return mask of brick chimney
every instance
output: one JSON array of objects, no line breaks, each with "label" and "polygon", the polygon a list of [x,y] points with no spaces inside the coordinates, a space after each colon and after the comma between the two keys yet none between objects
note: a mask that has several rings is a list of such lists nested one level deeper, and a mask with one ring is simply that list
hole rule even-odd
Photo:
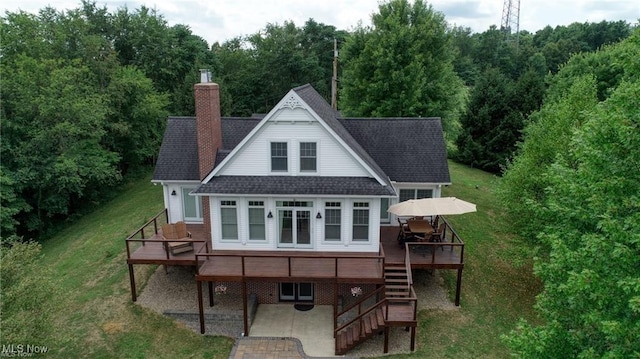
[{"label": "brick chimney", "polygon": [[[214,166],[216,157],[217,150],[222,146],[222,131],[220,105],[219,85],[211,82],[211,73],[207,70],[201,70],[201,82],[194,85],[194,89],[196,120],[197,137],[199,168],[199,174],[201,181],[210,173]],[[202,197],[202,207],[204,227],[206,235],[211,239],[211,223],[209,201],[209,197]]]},{"label": "brick chimney", "polygon": [[215,83],[210,82],[210,73],[206,70],[201,70],[201,82],[194,85],[195,105],[199,163],[199,174],[201,180],[205,178],[213,168],[215,161],[217,151],[222,145],[222,132],[221,123],[220,104],[219,85]]}]

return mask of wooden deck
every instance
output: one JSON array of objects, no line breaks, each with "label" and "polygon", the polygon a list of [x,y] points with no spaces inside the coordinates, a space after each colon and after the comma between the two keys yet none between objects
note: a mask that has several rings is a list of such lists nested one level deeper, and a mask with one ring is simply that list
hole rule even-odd
[{"label": "wooden deck", "polygon": [[441,243],[427,242],[408,243],[406,248],[398,243],[397,238],[399,229],[396,225],[389,227],[381,227],[380,231],[381,243],[384,249],[385,261],[388,264],[404,264],[406,250],[409,249],[409,256],[412,268],[433,269],[457,269],[463,267],[463,254],[464,244],[448,237],[446,241]]},{"label": "wooden deck", "polygon": [[[271,275],[278,277],[288,277],[287,256],[308,256],[311,262],[315,257],[320,265],[310,275],[320,278],[326,277],[334,271],[335,263],[331,258],[352,258],[354,263],[360,266],[357,270],[360,275],[372,277],[368,274],[379,270],[378,264],[359,258],[370,257],[370,254],[345,254],[330,252],[312,252],[300,251],[296,252],[262,251],[254,256],[247,256],[247,251],[209,251],[209,242],[206,238],[203,226],[190,224],[187,229],[192,233],[195,251],[173,255],[163,248],[161,234],[152,233],[150,237],[143,239],[128,239],[127,243],[129,254],[127,264],[195,265],[196,253],[208,253],[214,255],[219,264],[211,263],[213,258],[207,257],[202,259],[202,275],[233,277],[242,276],[241,258],[243,254],[247,260],[245,274],[250,277],[261,278]],[[437,243],[425,242],[427,243],[409,243],[411,268],[436,269],[456,269],[462,265],[463,244]],[[380,236],[386,264],[404,264],[406,248],[397,243],[398,227],[394,226],[380,227]],[[349,276],[353,266],[345,264],[345,259],[339,259],[339,269],[345,277]],[[305,271],[305,261],[300,258],[292,263],[294,270]]]},{"label": "wooden deck", "polygon": [[280,282],[293,281],[346,283],[367,283],[384,284],[384,264],[401,265],[408,259],[412,268],[435,269],[458,269],[458,282],[456,294],[456,305],[458,304],[463,263],[464,244],[447,222],[443,243],[426,242],[399,244],[397,238],[399,229],[395,226],[380,227],[381,249],[379,253],[351,253],[329,252],[292,251],[211,251],[210,240],[204,229],[204,225],[187,225],[187,229],[192,235],[194,250],[189,252],[173,254],[168,250],[160,230],[167,219],[167,213],[164,209],[139,229],[126,239],[127,261],[129,268],[133,301],[136,299],[133,264],[149,264],[195,266],[197,270],[196,281],[242,281],[258,281],[267,279]]},{"label": "wooden deck", "polygon": [[198,273],[196,279],[200,281],[222,281],[263,280],[267,278],[277,281],[347,282],[370,283],[384,283],[384,257],[376,254],[364,253],[354,253],[350,254],[329,252],[279,251],[264,251],[247,253],[247,251],[214,251],[210,253],[197,255],[199,263]]},{"label": "wooden deck", "polygon": [[161,232],[155,233],[151,233],[149,237],[145,238],[128,238],[126,242],[128,255],[127,264],[151,264],[196,266],[196,253],[202,253],[207,252],[209,242],[205,237],[204,230],[202,225],[187,225],[187,229],[192,235],[191,241],[195,247],[193,251],[176,254],[172,254],[166,247]]}]

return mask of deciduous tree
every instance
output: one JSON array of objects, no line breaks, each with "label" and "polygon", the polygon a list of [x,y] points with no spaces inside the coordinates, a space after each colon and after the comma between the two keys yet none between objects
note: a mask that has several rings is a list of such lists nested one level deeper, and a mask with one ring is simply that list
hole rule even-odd
[{"label": "deciduous tree", "polygon": [[442,13],[438,12],[421,0],[417,0],[412,4],[406,0],[393,0],[381,4],[377,13],[372,15],[372,28],[358,28],[352,36],[348,38],[343,50],[343,62],[344,66],[340,107],[349,116],[411,117],[426,116],[441,116],[446,130],[452,129],[461,107],[462,82],[453,70],[453,60],[454,52],[447,30],[447,24]]},{"label": "deciduous tree", "polygon": [[518,357],[630,358],[640,354],[640,213],[640,115],[640,81],[631,82],[623,81],[607,100],[590,110],[586,110],[586,121],[574,134],[566,152],[558,153],[555,163],[549,168],[547,194],[543,206],[536,207],[536,216],[549,219],[540,228],[539,238],[550,248],[549,259],[536,261],[536,272],[544,282],[544,290],[538,297],[536,306],[544,324],[536,326],[524,323],[507,340]]}]

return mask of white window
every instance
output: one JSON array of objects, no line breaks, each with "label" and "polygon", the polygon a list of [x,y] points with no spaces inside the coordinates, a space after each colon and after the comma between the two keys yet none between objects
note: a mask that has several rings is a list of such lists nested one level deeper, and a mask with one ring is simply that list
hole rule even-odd
[{"label": "white window", "polygon": [[271,170],[274,172],[284,172],[288,171],[288,163],[287,142],[271,142]]},{"label": "white window", "polygon": [[414,199],[429,198],[433,197],[433,190],[431,189],[400,189],[399,198],[399,202],[402,202],[410,199]]},{"label": "white window", "polygon": [[238,231],[237,210],[236,201],[232,200],[222,200],[220,206],[222,238],[224,240],[238,240]]},{"label": "white window", "polygon": [[380,201],[381,204],[380,209],[380,216],[381,222],[389,222],[389,213],[387,212],[389,205],[389,198],[381,198]]},{"label": "white window", "polygon": [[264,201],[249,201],[248,204],[249,233],[249,240],[265,240],[265,212]]},{"label": "white window", "polygon": [[325,241],[341,241],[341,202],[325,202]]},{"label": "white window", "polygon": [[300,172],[316,172],[317,165],[317,161],[316,142],[300,142]]},{"label": "white window", "polygon": [[183,217],[185,222],[197,222],[202,223],[203,218],[200,204],[201,202],[199,197],[188,195],[195,187],[182,187]]},{"label": "white window", "polygon": [[353,221],[352,240],[358,242],[364,242],[369,240],[369,202],[355,202],[353,205]]}]

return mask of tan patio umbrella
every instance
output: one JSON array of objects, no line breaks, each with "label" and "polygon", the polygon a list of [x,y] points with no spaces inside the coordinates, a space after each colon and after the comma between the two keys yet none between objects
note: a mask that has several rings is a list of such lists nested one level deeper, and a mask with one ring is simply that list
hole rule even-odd
[{"label": "tan patio umbrella", "polygon": [[443,197],[441,198],[433,198],[413,199],[395,204],[389,207],[388,212],[392,213],[398,216],[425,216],[462,214],[472,212],[476,212],[476,205],[472,203],[453,197]]}]

